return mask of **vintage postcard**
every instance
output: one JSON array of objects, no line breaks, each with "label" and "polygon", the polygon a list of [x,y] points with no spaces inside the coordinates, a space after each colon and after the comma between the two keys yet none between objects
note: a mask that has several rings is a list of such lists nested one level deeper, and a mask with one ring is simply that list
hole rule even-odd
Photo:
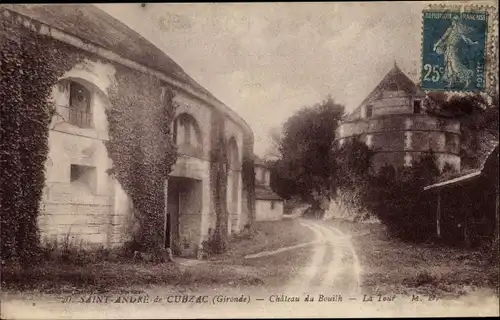
[{"label": "vintage postcard", "polygon": [[1,319],[294,318],[499,316],[499,198],[498,1],[430,1],[352,2],[309,3],[153,3],[93,4],[0,4],[0,103]]}]

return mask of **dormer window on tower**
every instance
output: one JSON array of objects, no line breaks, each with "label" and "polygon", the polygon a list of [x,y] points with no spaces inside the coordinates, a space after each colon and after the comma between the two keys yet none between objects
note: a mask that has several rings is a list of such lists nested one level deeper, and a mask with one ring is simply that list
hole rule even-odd
[{"label": "dormer window on tower", "polygon": [[369,118],[373,116],[373,106],[371,105],[367,105],[366,108],[366,114],[365,112],[366,118]]},{"label": "dormer window on tower", "polygon": [[413,113],[415,114],[419,114],[421,113],[422,105],[422,101],[420,100],[414,100],[413,105]]}]

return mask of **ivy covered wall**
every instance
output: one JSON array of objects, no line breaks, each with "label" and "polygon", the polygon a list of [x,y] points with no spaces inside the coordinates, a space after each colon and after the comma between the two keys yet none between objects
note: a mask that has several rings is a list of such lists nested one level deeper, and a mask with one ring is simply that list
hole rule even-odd
[{"label": "ivy covered wall", "polygon": [[[112,107],[106,111],[109,128],[109,140],[105,144],[114,167],[108,171],[120,184],[127,196],[132,200],[137,227],[134,239],[143,247],[156,251],[164,239],[165,182],[177,159],[177,150],[172,139],[171,126],[177,105],[174,101],[174,90],[154,76],[139,72],[105,59],[92,53],[39,34],[42,25],[33,20],[20,19],[13,13],[7,16],[2,14],[2,26],[7,32],[1,34],[2,108],[1,128],[2,137],[1,162],[3,171],[9,173],[2,176],[2,258],[8,259],[35,254],[26,255],[21,251],[38,247],[39,237],[37,218],[45,180],[44,165],[47,158],[49,125],[54,109],[50,100],[51,90],[65,73],[84,60],[105,61],[112,64],[116,70],[114,83],[106,92]],[[209,180],[210,203],[203,203],[212,209],[210,215],[216,220],[215,229],[217,251],[222,252],[227,248],[228,215],[227,204],[227,175],[228,165],[225,129],[229,116],[225,111],[203,102],[199,105],[211,111],[210,124]],[[253,138],[248,128],[238,126],[243,134],[242,207],[243,225],[250,224],[255,220],[254,207]],[[24,86],[31,82],[33,86]],[[204,122],[209,119],[197,119]],[[37,138],[31,139],[34,134]]]},{"label": "ivy covered wall", "polygon": [[242,180],[243,184],[242,201],[242,216],[247,218],[243,225],[252,225],[255,221],[255,205],[256,201],[255,196],[255,183],[254,156],[253,149],[254,143],[253,136],[245,132],[243,142],[242,169]]},{"label": "ivy covered wall", "polygon": [[112,172],[134,204],[134,215],[139,225],[134,239],[143,246],[151,250],[162,245],[164,237],[164,213],[165,199],[164,186],[170,172],[177,159],[177,150],[172,138],[171,129],[175,111],[174,96],[173,91],[161,83],[157,78],[116,65],[117,70],[115,86],[111,89],[109,95],[113,107],[107,113],[109,125],[109,140],[106,144],[109,156],[114,164]]},{"label": "ivy covered wall", "polygon": [[15,15],[1,18],[0,49],[0,122],[0,166],[3,172],[0,176],[1,213],[1,256],[3,261],[12,262],[32,263],[34,258],[38,256],[40,242],[37,220],[39,213],[39,203],[41,199],[45,182],[44,165],[47,158],[49,126],[54,110],[50,100],[51,91],[60,76],[81,60],[82,56],[78,54],[68,54],[68,47],[60,43],[55,43],[50,38],[26,30],[15,23]]},{"label": "ivy covered wall", "polygon": [[[1,162],[3,175],[1,183],[2,205],[2,259],[9,260],[32,256],[39,246],[40,238],[37,223],[45,180],[44,164],[47,158],[49,125],[55,109],[51,100],[52,89],[63,75],[85,59],[105,60],[90,53],[37,33],[42,26],[35,21],[20,18],[14,12],[2,16],[1,52],[2,142]],[[109,127],[109,141],[105,144],[114,165],[109,173],[114,175],[134,204],[135,214],[140,224],[138,239],[146,247],[154,250],[163,239],[164,195],[164,182],[177,158],[176,148],[172,141],[170,129],[175,111],[173,91],[154,77],[130,69],[114,63],[116,82],[108,93],[112,106],[107,112]]]}]

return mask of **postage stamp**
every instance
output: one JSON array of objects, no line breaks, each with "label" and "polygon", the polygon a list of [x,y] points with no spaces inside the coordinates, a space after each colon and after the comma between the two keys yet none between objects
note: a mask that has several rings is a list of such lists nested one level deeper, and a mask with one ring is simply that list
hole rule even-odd
[{"label": "postage stamp", "polygon": [[423,31],[421,65],[421,87],[426,90],[436,90],[466,92],[485,92],[491,90],[497,85],[496,67],[495,60],[498,36],[495,32],[494,26],[495,22],[495,13],[485,6],[434,5],[423,11]]}]

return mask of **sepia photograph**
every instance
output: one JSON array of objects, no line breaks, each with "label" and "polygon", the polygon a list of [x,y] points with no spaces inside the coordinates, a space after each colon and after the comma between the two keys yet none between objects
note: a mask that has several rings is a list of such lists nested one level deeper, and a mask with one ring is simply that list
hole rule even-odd
[{"label": "sepia photograph", "polygon": [[0,4],[0,269],[0,317],[4,319],[123,319],[242,318],[475,317],[499,316],[500,277],[498,0],[477,1],[386,1],[274,2],[35,4]]}]

